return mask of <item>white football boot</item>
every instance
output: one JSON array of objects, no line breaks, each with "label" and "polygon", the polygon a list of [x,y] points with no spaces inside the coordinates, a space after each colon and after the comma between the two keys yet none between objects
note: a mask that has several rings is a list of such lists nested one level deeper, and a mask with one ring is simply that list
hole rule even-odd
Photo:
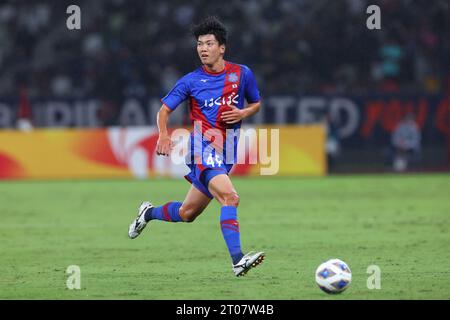
[{"label": "white football boot", "polygon": [[243,276],[252,268],[255,267],[260,264],[264,260],[265,254],[264,252],[249,252],[241,258],[241,260],[237,263],[233,265],[233,270],[234,274],[238,277]]},{"label": "white football boot", "polygon": [[146,222],[144,218],[144,214],[148,208],[154,208],[154,206],[149,202],[142,202],[139,208],[137,217],[130,225],[128,234],[131,239],[135,238],[140,234],[147,224],[147,220]]}]

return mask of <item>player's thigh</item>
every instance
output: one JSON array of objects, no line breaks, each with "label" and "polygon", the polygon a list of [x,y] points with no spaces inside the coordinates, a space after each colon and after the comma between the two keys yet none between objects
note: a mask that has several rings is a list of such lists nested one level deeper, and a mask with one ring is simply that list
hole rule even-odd
[{"label": "player's thigh", "polygon": [[192,221],[200,214],[201,214],[208,205],[212,199],[208,197],[203,193],[193,186],[192,185],[186,196],[184,200],[180,209],[183,220]]},{"label": "player's thigh", "polygon": [[239,198],[238,194],[231,181],[230,177],[226,174],[220,174],[215,176],[209,181],[208,188],[209,191],[219,203],[223,205],[238,206],[239,202]]}]

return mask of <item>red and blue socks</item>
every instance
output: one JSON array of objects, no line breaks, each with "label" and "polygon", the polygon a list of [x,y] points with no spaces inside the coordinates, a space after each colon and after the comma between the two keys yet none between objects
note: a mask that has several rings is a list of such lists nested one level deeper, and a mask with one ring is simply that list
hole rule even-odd
[{"label": "red and blue socks", "polygon": [[234,265],[244,256],[241,250],[240,235],[239,228],[239,224],[237,220],[237,208],[232,206],[223,206],[221,209],[221,214],[220,218],[221,228],[223,236],[228,248],[231,257]]},{"label": "red and blue socks", "polygon": [[181,202],[169,202],[164,205],[159,207],[147,209],[144,215],[144,218],[147,222],[154,219],[159,220],[171,222],[181,222],[183,221],[179,214],[179,210],[182,204]]}]

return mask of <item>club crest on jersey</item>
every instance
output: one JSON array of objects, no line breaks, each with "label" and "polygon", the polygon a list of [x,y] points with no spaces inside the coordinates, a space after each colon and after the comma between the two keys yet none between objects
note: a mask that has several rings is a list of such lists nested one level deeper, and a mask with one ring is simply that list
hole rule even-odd
[{"label": "club crest on jersey", "polygon": [[228,81],[234,83],[238,81],[238,75],[237,77],[236,73],[230,73],[228,76]]}]

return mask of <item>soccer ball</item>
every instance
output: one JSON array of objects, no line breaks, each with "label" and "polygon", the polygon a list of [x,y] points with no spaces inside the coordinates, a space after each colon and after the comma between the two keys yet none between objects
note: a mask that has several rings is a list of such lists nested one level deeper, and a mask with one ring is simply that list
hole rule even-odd
[{"label": "soccer ball", "polygon": [[318,285],[320,289],[329,294],[334,294],[342,292],[348,287],[351,281],[351,271],[347,264],[341,260],[337,259],[331,259],[322,263],[317,269],[315,273],[315,278]]}]

